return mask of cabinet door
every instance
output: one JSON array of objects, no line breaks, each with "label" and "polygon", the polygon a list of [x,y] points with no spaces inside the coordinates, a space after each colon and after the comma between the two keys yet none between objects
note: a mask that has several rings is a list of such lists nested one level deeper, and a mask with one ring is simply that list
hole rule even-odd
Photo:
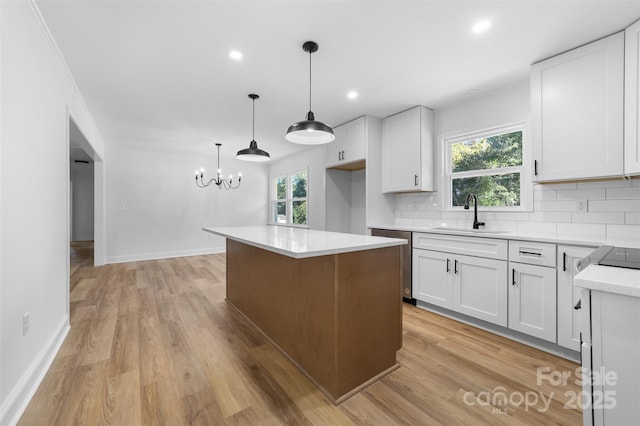
[{"label": "cabinet door", "polygon": [[326,167],[330,167],[341,163],[342,154],[346,141],[346,130],[344,125],[333,127],[335,140],[327,145],[326,152],[327,152]]},{"label": "cabinet door", "polygon": [[557,343],[562,346],[579,352],[581,342],[580,335],[582,320],[582,316],[580,310],[573,309],[581,298],[580,289],[574,286],[574,277],[577,273],[577,263],[580,259],[585,257],[595,250],[595,247],[590,248],[569,246],[558,246],[557,275]]},{"label": "cabinet door", "polygon": [[625,145],[625,158],[624,173],[627,175],[635,175],[640,174],[640,134],[639,136],[640,117],[640,20],[625,30],[625,36],[625,125],[624,143]]},{"label": "cabinet door", "polygon": [[366,119],[364,116],[344,124],[337,126],[333,129],[336,139],[331,143],[327,145],[327,158],[326,167],[331,167],[342,164],[363,160],[365,159],[366,133]]},{"label": "cabinet door", "polygon": [[623,175],[623,112],[624,72],[624,33],[621,32],[533,65],[531,69],[531,102],[532,140],[534,159],[534,180],[547,181],[618,176]]},{"label": "cabinet door", "polygon": [[502,326],[507,326],[507,261],[465,256],[456,256],[453,263],[454,280],[453,309],[461,313]]},{"label": "cabinet door", "polygon": [[451,309],[452,307],[452,294],[451,269],[453,262],[452,255],[440,252],[417,249],[413,249],[413,264],[412,297],[418,300]]},{"label": "cabinet door", "polygon": [[387,118],[383,122],[383,192],[392,192],[415,191],[419,190],[421,162],[421,139],[420,108],[413,108]]},{"label": "cabinet door", "polygon": [[365,139],[366,135],[365,128],[365,117],[361,117],[343,125],[345,133],[345,142],[342,153],[342,162],[351,162],[365,159]]},{"label": "cabinet door", "polygon": [[515,330],[552,342],[556,343],[556,269],[554,268],[509,262],[510,277],[509,290],[509,317],[508,328]]}]

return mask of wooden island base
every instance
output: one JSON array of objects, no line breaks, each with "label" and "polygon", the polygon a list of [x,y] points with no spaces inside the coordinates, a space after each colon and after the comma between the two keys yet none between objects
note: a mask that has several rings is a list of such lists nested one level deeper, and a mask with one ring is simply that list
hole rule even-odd
[{"label": "wooden island base", "polygon": [[298,259],[227,239],[227,300],[249,319],[261,332],[311,379],[335,404],[339,404],[362,389],[397,368],[396,353],[402,346],[402,316],[400,247],[396,246]]}]

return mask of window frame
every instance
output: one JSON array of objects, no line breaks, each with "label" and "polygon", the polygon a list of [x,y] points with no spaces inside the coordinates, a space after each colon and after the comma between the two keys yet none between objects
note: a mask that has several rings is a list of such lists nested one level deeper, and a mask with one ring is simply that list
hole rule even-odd
[{"label": "window frame", "polygon": [[[478,211],[499,212],[524,212],[531,211],[531,204],[533,196],[533,185],[530,174],[529,159],[529,135],[527,122],[518,122],[464,133],[453,133],[442,137],[443,181],[442,210],[452,212],[464,211],[464,206],[452,206],[452,198],[453,179],[515,173],[520,172],[520,206],[478,206]],[[517,132],[522,131],[522,164],[518,166],[513,166],[491,169],[479,169],[460,172],[451,172],[451,148],[453,144],[479,138],[495,136],[507,133]]]},{"label": "window frame", "polygon": [[[271,176],[270,181],[269,224],[272,225],[305,228],[309,228],[309,168],[282,174]],[[293,176],[301,174],[302,173],[306,173],[306,197],[293,197],[293,189],[292,180]],[[297,224],[293,223],[293,203],[297,201],[306,201],[306,224]],[[277,203],[285,201],[286,211],[286,222],[277,222],[275,219],[276,215],[275,215]],[[276,180],[285,177],[286,191],[286,199],[280,199],[276,198],[277,194],[277,187]]]}]

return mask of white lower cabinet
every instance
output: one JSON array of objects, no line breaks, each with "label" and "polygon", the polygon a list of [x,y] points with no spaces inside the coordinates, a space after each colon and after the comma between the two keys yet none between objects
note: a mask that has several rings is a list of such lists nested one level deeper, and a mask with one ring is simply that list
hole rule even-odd
[{"label": "white lower cabinet", "polygon": [[556,268],[509,262],[510,279],[509,292],[509,315],[508,328],[548,341],[556,342]]},{"label": "white lower cabinet", "polygon": [[458,312],[502,326],[507,326],[507,299],[506,280],[507,262],[502,260],[479,258],[468,256],[456,256],[453,260],[453,275],[454,279],[453,294],[453,308]]},{"label": "white lower cabinet", "polygon": [[438,233],[414,233],[412,237],[412,297],[417,300],[504,327],[579,352],[581,343],[582,312],[574,308],[582,296],[574,287],[574,278],[579,260],[591,254],[596,247],[559,245],[543,242],[510,240],[482,237],[471,237]]},{"label": "white lower cabinet", "polygon": [[451,309],[453,306],[453,284],[451,270],[451,254],[428,250],[414,249],[412,263],[413,267],[412,286],[413,298],[442,307]]},{"label": "white lower cabinet", "polygon": [[[449,239],[442,235],[414,234],[413,265],[413,298],[498,325],[507,327],[507,260],[462,255],[448,252],[415,248],[421,246],[430,247],[464,243],[464,237],[453,236]],[[506,254],[506,241],[484,239],[486,244],[498,247],[497,252]],[[478,244],[480,240],[476,238],[469,238],[470,245]]]},{"label": "white lower cabinet", "polygon": [[509,328],[541,339],[556,343],[556,283],[556,244],[511,240],[509,244]]},{"label": "white lower cabinet", "polygon": [[557,252],[557,341],[558,345],[577,351],[579,351],[581,342],[580,333],[582,320],[582,316],[579,310],[575,308],[581,298],[580,289],[574,286],[574,277],[577,273],[577,265],[578,261],[592,253],[597,247],[564,246],[560,245]]}]

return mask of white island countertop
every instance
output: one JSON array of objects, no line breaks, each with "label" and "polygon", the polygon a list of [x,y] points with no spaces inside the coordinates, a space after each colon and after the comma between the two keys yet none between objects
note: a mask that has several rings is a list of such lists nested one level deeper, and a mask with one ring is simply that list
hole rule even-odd
[{"label": "white island countertop", "polygon": [[407,240],[401,239],[342,233],[281,226],[268,225],[262,226],[212,227],[204,227],[203,230],[226,238],[287,256],[294,258],[305,258],[397,246],[408,244]]},{"label": "white island countertop", "polygon": [[575,286],[593,290],[612,293],[640,298],[640,270],[627,268],[615,267],[593,264],[588,266],[577,274],[574,279]]}]

